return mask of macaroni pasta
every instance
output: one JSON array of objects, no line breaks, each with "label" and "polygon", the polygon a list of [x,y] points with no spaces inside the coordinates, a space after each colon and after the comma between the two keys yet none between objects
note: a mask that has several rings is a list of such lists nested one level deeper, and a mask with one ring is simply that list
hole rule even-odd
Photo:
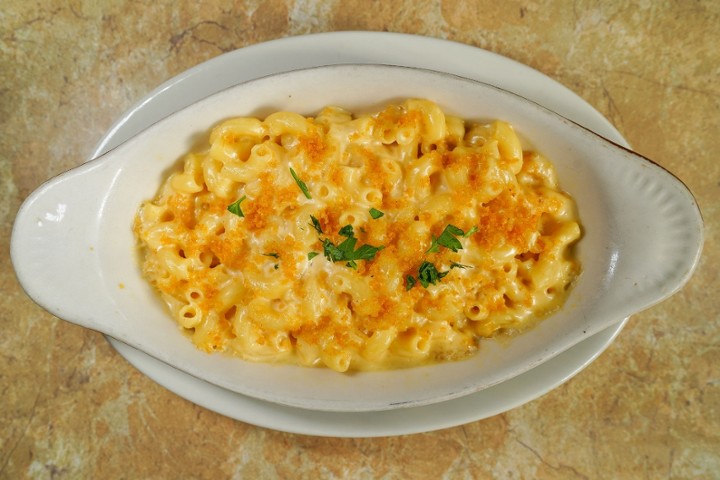
[{"label": "macaroni pasta", "polygon": [[229,351],[251,361],[289,362],[307,366],[326,366],[337,371],[397,368],[464,358],[477,349],[480,338],[521,331],[560,305],[579,270],[571,248],[581,235],[573,200],[559,189],[553,165],[537,152],[525,152],[511,125],[501,121],[474,125],[446,114],[432,101],[411,99],[369,115],[356,116],[338,107],[326,107],[314,119],[287,112],[276,112],[264,119],[236,117],[213,128],[207,150],[185,156],[182,168],[168,177],[156,198],[141,205],[133,226],[143,254],[143,273],[165,300],[174,318],[198,347],[206,351]]}]

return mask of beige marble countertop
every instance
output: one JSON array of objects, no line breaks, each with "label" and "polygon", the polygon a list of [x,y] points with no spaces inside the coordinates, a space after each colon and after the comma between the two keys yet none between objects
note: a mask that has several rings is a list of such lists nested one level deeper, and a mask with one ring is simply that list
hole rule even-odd
[{"label": "beige marble countertop", "polygon": [[[0,340],[0,478],[611,478],[718,478],[720,474],[720,302],[717,298],[720,214],[720,6],[717,1],[518,1],[436,0],[372,1],[250,0],[242,2],[5,0],[0,13],[0,241],[0,308],[3,330]],[[616,341],[591,365],[567,383],[532,402],[492,418],[431,433],[372,439],[321,438],[276,432],[233,420],[192,404],[153,382],[127,363],[101,335],[56,319],[29,301],[17,283],[8,254],[10,230],[21,201],[44,180],[82,162],[115,119],[157,85],[184,70],[224,52],[280,37],[335,30],[383,30],[446,38],[496,52],[540,70],[573,90],[606,116],[639,152],[657,161],[687,183],[699,201],[706,224],[706,245],[698,272],[682,292],[631,319]]]}]

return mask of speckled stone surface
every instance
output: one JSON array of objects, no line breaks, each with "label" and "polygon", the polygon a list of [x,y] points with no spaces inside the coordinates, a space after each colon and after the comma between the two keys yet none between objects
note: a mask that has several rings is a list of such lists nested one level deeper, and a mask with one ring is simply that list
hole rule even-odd
[{"label": "speckled stone surface", "polygon": [[[716,1],[511,1],[443,0],[365,1],[255,0],[234,2],[156,1],[4,0],[0,9],[0,306],[0,478],[541,478],[720,478],[720,303],[718,296],[720,200],[720,4]],[[22,200],[44,180],[82,162],[117,117],[157,85],[188,68],[227,51],[279,37],[335,30],[385,30],[445,38],[491,50],[536,68],[573,90],[608,117],[636,149],[678,175],[695,193],[706,221],[706,244],[698,272],[681,293],[633,318],[606,352],[572,380],[532,402],[492,418],[431,433],[377,439],[344,439],[311,437],[268,430],[233,420],[195,405],[162,388],[132,367],[99,335],[54,318],[32,303],[17,284],[9,257],[10,228]]]}]

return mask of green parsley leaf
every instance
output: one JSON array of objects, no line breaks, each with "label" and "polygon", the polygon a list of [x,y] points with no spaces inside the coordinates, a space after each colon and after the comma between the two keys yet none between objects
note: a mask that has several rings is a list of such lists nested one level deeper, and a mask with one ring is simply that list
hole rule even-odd
[{"label": "green parsley leaf", "polygon": [[323,253],[325,257],[329,260],[334,262],[344,260],[345,258],[345,252],[341,250],[328,239],[323,240]]},{"label": "green parsley leaf", "polygon": [[384,249],[384,246],[374,246],[367,244],[361,245],[356,251],[355,247],[358,239],[354,235],[352,225],[347,225],[338,232],[347,238],[337,246],[328,239],[323,239],[323,253],[326,258],[332,262],[345,261],[347,266],[351,268],[357,269],[357,265],[356,260],[373,260],[378,251]]},{"label": "green parsley leaf", "polygon": [[416,279],[411,275],[407,275],[406,278],[406,291],[408,291],[415,286],[416,282]]},{"label": "green parsley leaf", "polygon": [[422,286],[426,288],[431,284],[435,285],[435,284],[450,272],[439,272],[433,263],[427,261],[423,261],[418,271],[418,279]]},{"label": "green parsley leaf", "polygon": [[311,199],[312,198],[310,194],[309,190],[306,184],[298,177],[296,173],[292,167],[289,168],[289,169],[292,176],[300,189],[307,199]]},{"label": "green parsley leaf", "polygon": [[278,253],[274,252],[269,252],[271,253],[266,253],[262,255],[266,256],[273,257],[277,259],[281,258],[280,257]]},{"label": "green parsley leaf", "polygon": [[370,214],[373,219],[377,219],[383,216],[384,216],[384,212],[381,211],[374,208],[371,208],[369,211]]},{"label": "green parsley leaf", "polygon": [[448,224],[438,238],[433,237],[432,239],[430,248],[425,253],[437,253],[441,245],[455,252],[464,248],[456,236],[463,236],[464,234],[463,230],[455,226]]},{"label": "green parsley leaf", "polygon": [[459,235],[461,236],[465,233],[459,228],[449,224],[441,234],[437,240],[439,244],[448,248],[454,252],[458,250],[463,248],[461,242],[455,237]]},{"label": "green parsley leaf", "polygon": [[466,232],[462,235],[465,239],[466,238],[475,233],[479,230],[478,226],[476,225],[472,227],[471,228],[471,229]]},{"label": "green parsley leaf", "polygon": [[318,233],[319,234],[323,234],[323,231],[321,227],[320,223],[318,219],[312,215],[310,215],[311,221],[311,225]]},{"label": "green parsley leaf", "polygon": [[311,260],[319,254],[320,253],[312,251],[307,254],[307,257],[309,261]]},{"label": "green parsley leaf", "polygon": [[227,207],[227,210],[241,218],[245,216],[241,209],[240,204],[247,198],[244,194],[241,198],[231,204]]},{"label": "green parsley leaf", "polygon": [[465,269],[469,268],[473,268],[472,266],[461,264],[456,262],[452,262],[450,268],[451,269],[456,268]]},{"label": "green parsley leaf", "polygon": [[338,233],[343,236],[347,237],[351,237],[354,236],[354,232],[353,227],[350,223],[341,228]]},{"label": "green parsley leaf", "polygon": [[380,246],[376,247],[368,244],[364,244],[357,249],[353,254],[355,259],[362,260],[369,260],[373,259],[377,252],[385,248],[384,246]]},{"label": "green parsley leaf", "polygon": [[279,264],[275,264],[274,267],[275,271],[276,270],[279,268]]},{"label": "green parsley leaf", "polygon": [[353,236],[348,236],[344,241],[336,247],[341,251],[343,256],[340,260],[345,259],[352,260],[353,251],[357,242],[357,238]]},{"label": "green parsley leaf", "polygon": [[[434,264],[427,261],[423,261],[418,270],[418,280],[424,288],[428,288],[429,285],[434,285],[450,273],[453,268],[462,268],[460,269],[472,268],[471,266],[462,264],[455,262],[451,262],[450,270],[442,272],[438,271]],[[415,285],[415,280],[411,275],[407,275],[406,280],[407,284],[406,289],[408,290]]]},{"label": "green parsley leaf", "polygon": [[439,245],[437,242],[437,238],[433,236],[432,237],[431,241],[431,245],[429,248],[425,253],[435,253],[439,252]]}]

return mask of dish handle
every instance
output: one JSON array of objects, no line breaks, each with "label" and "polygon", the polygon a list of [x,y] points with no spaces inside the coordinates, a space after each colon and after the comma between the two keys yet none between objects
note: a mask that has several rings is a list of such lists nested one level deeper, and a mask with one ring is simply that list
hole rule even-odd
[{"label": "dish handle", "polygon": [[34,191],[21,206],[15,220],[11,236],[11,259],[19,282],[29,296],[39,305],[54,315],[85,327],[111,334],[105,326],[111,323],[107,320],[117,315],[113,303],[108,301],[96,250],[98,230],[97,226],[105,204],[108,192],[121,170],[111,162],[104,162],[96,159],[51,179]]},{"label": "dish handle", "polygon": [[613,167],[608,170],[613,179],[607,183],[615,187],[606,200],[611,204],[608,213],[612,240],[609,270],[610,284],[603,300],[608,311],[618,318],[623,318],[655,305],[680,290],[690,278],[698,263],[703,245],[703,221],[699,207],[692,193],[682,181],[666,170],[645,157],[619,146],[613,147],[606,143],[604,147],[614,149],[606,153],[605,162],[613,162]]}]

